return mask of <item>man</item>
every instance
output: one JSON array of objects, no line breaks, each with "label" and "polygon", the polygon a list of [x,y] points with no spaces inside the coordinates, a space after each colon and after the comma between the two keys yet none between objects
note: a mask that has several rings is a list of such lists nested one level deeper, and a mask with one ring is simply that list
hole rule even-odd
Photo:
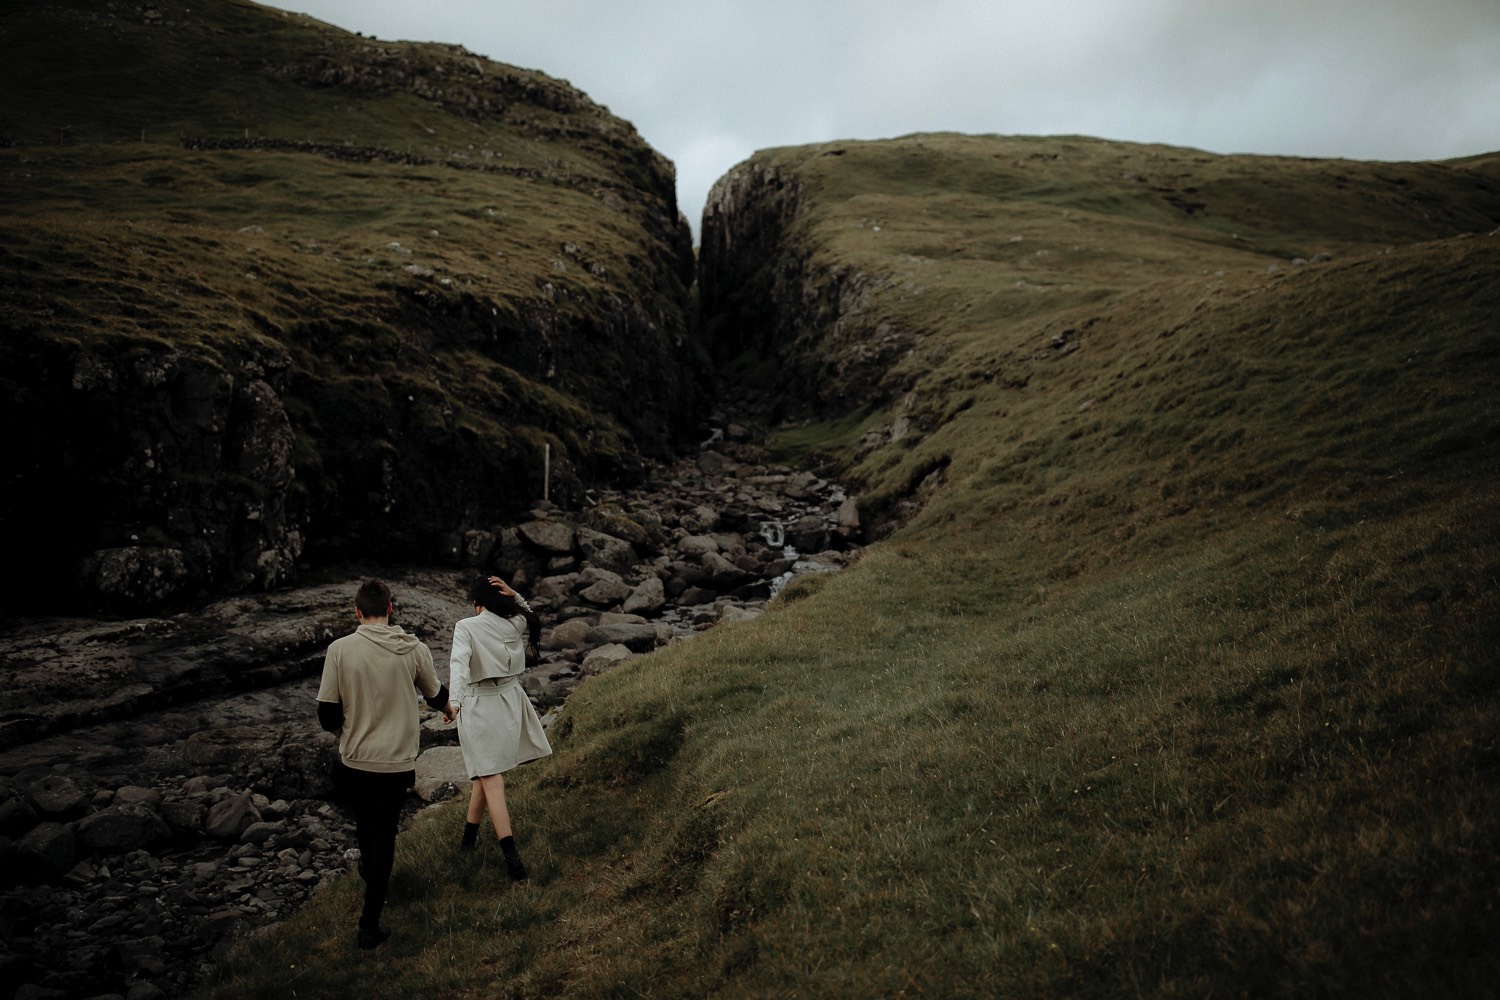
[{"label": "man", "polygon": [[420,723],[414,689],[448,720],[448,689],[437,680],[430,649],[407,631],[388,622],[393,610],[390,588],[378,579],[362,584],[355,597],[356,631],[329,644],[317,698],[318,719],[323,729],[338,735],[341,763],[338,769],[338,789],[353,810],[361,858],[360,870],[366,884],[357,938],[360,948],[373,949],[388,938],[391,932],[379,925],[392,871],[399,818],[406,792],[414,785]]}]

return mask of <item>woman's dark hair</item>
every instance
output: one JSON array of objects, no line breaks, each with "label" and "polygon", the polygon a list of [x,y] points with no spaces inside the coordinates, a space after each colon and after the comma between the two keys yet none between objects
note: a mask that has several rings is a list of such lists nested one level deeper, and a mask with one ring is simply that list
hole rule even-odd
[{"label": "woman's dark hair", "polygon": [[503,618],[524,617],[527,623],[530,646],[540,646],[541,620],[536,613],[523,606],[511,596],[502,594],[484,577],[478,577],[470,588],[470,599],[472,603],[481,606]]}]

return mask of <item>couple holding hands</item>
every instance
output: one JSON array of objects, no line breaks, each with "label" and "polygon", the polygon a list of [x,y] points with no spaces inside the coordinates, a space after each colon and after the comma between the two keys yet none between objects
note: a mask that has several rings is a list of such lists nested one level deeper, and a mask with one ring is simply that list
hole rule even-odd
[{"label": "couple holding hands", "polygon": [[519,680],[527,665],[526,647],[539,644],[541,622],[523,599],[498,576],[476,579],[468,594],[476,613],[455,623],[448,686],[438,683],[428,646],[390,621],[393,608],[389,587],[379,579],[366,582],[355,595],[357,630],[329,645],[317,698],[319,724],[339,738],[338,789],[353,811],[361,855],[360,872],[366,883],[357,939],[361,948],[374,948],[390,936],[379,922],[387,896],[402,801],[414,782],[420,725],[413,688],[449,721],[456,717],[463,756],[472,784],[461,848],[476,849],[482,818],[488,813],[512,880],[524,880],[528,874],[516,849],[505,798],[504,771],[551,753],[546,734]]}]

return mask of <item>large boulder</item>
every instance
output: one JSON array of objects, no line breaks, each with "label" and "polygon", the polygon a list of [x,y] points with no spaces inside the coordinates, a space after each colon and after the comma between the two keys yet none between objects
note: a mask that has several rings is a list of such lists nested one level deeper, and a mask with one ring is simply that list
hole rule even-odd
[{"label": "large boulder", "polygon": [[518,530],[522,538],[532,546],[550,555],[570,555],[574,553],[576,542],[576,531],[571,527],[555,520],[533,520],[520,525]]},{"label": "large boulder", "polygon": [[37,812],[53,820],[79,819],[89,805],[89,797],[69,775],[48,774],[31,781],[26,788],[26,795]]},{"label": "large boulder", "polygon": [[629,573],[639,560],[639,555],[630,542],[586,527],[579,527],[576,534],[579,548],[586,563],[622,575]]},{"label": "large boulder", "polygon": [[545,650],[554,651],[585,648],[588,644],[588,635],[595,626],[588,618],[574,618],[563,622],[544,633],[540,646]]},{"label": "large boulder", "polygon": [[30,829],[37,823],[39,817],[27,798],[19,795],[14,795],[0,802],[0,836],[18,836]]},{"label": "large boulder", "polygon": [[786,529],[786,542],[800,553],[808,554],[821,552],[828,547],[830,534],[828,526],[824,518],[814,514],[808,514],[800,517]]},{"label": "large boulder", "polygon": [[606,507],[595,507],[585,512],[582,519],[584,525],[598,532],[626,542],[638,553],[645,555],[653,555],[661,550],[666,543],[666,537],[662,529],[660,516],[653,511],[641,511],[628,514],[620,510]]},{"label": "large boulder", "polygon": [[251,793],[247,790],[229,795],[210,808],[204,824],[204,832],[218,839],[236,842],[248,827],[261,820],[262,816],[254,804]]},{"label": "large boulder", "polygon": [[632,588],[616,573],[604,569],[591,568],[583,571],[579,579],[580,584],[587,583],[577,594],[580,598],[592,605],[603,607],[612,606],[621,602],[630,595]]},{"label": "large boulder", "polygon": [[707,574],[707,585],[719,591],[731,591],[754,580],[754,576],[717,552],[705,552],[698,556],[698,561]]},{"label": "large boulder", "polygon": [[203,802],[195,798],[183,796],[167,798],[163,801],[157,811],[167,825],[175,832],[187,835],[201,834],[206,808]]},{"label": "large boulder", "polygon": [[611,643],[592,650],[586,655],[580,665],[581,671],[585,676],[593,676],[607,671],[636,656],[627,646],[617,643]]},{"label": "large boulder", "polygon": [[77,823],[77,836],[81,845],[92,852],[100,854],[117,854],[142,849],[148,849],[171,838],[172,831],[154,810],[142,804],[111,805],[84,818]]},{"label": "large boulder", "polygon": [[4,881],[9,884],[37,882],[60,875],[68,871],[76,862],[76,843],[73,829],[69,825],[45,820],[29,831],[16,842],[11,861],[11,870],[5,872]]},{"label": "large boulder", "polygon": [[597,647],[613,644],[622,645],[634,652],[647,652],[666,641],[670,634],[663,636],[662,631],[655,624],[613,623],[599,625],[589,630],[585,637],[585,645],[589,647]]},{"label": "large boulder", "polygon": [[425,802],[431,803],[446,800],[467,792],[471,784],[471,777],[464,762],[462,748],[455,746],[430,747],[420,754],[415,765],[415,792]]},{"label": "large boulder", "polygon": [[639,584],[627,595],[622,604],[622,611],[629,614],[650,616],[660,612],[666,603],[666,596],[663,582],[657,576],[650,576]]}]

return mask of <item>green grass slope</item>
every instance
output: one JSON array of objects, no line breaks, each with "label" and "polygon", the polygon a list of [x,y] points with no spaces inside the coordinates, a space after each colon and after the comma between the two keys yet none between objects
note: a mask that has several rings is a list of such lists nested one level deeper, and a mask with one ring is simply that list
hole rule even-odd
[{"label": "green grass slope", "polygon": [[[429,557],[442,531],[491,525],[542,494],[543,446],[551,445],[554,495],[639,474],[641,455],[663,456],[696,435],[705,397],[685,316],[692,266],[691,232],[675,206],[673,170],[629,125],[563,82],[445,45],[376,41],[242,0],[132,4],[78,0],[8,6],[0,16],[0,82],[8,97],[0,121],[0,319],[7,364],[0,381],[7,423],[28,427],[5,479],[5,522],[66,540],[63,580],[80,553],[142,541],[168,546],[258,533],[278,501],[317,563],[388,538],[394,556]],[[267,498],[263,482],[234,468],[244,443],[207,401],[260,381],[270,386],[292,427],[294,473],[287,498]],[[109,515],[77,526],[68,496],[111,495]],[[208,571],[222,585],[242,568],[226,550]]]},{"label": "green grass slope", "polygon": [[[848,327],[922,334],[887,361],[869,399],[843,410],[830,391],[813,421],[786,425],[781,446],[857,475],[893,532],[845,572],[797,582],[758,621],[722,627],[589,682],[573,695],[554,733],[555,756],[509,775],[513,814],[534,881],[510,886],[494,849],[467,858],[456,849],[460,806],[432,809],[401,840],[390,946],[365,956],[353,947],[358,882],[349,879],[228,962],[204,995],[219,998],[291,994],[462,997],[1329,997],[1488,996],[1500,968],[1493,937],[1500,862],[1500,467],[1500,414],[1493,391],[1500,348],[1495,162],[1392,165],[1234,159],[1089,141],[922,138],[760,153],[756,174],[796,204],[763,261],[738,262],[746,282],[823,275],[777,301],[842,305],[842,325],[785,324],[791,341],[738,344],[807,371],[848,372]],[[1205,210],[1180,207],[1133,176],[1152,161],[1190,177]]]}]

